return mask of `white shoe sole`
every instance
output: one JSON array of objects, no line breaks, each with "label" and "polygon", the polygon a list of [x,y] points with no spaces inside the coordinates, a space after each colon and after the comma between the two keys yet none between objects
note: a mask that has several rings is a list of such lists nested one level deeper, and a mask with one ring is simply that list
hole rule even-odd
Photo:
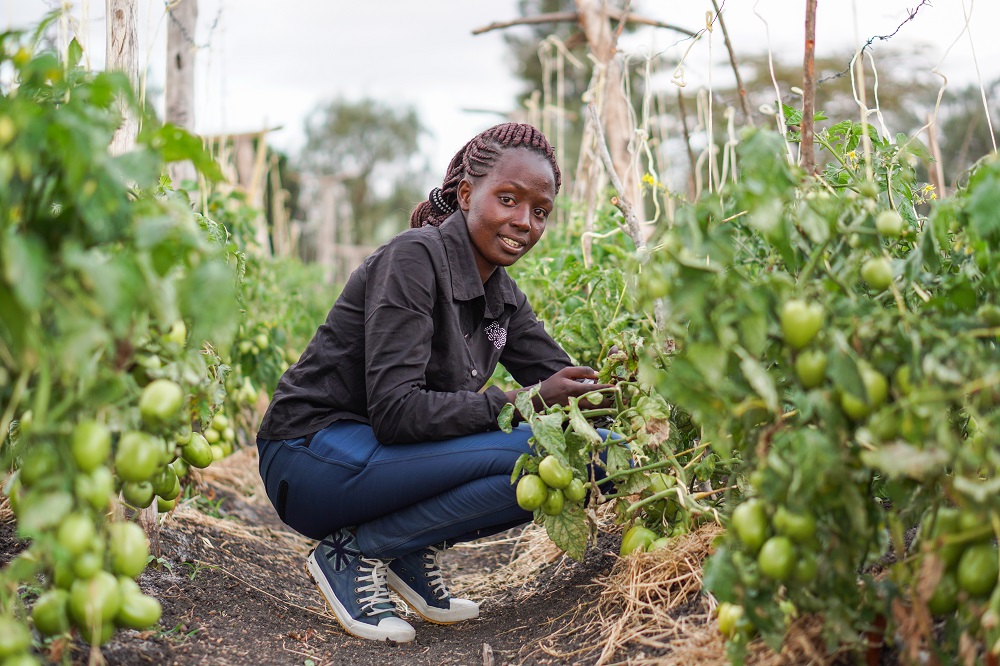
[{"label": "white shoe sole", "polygon": [[397,617],[387,618],[381,621],[378,627],[354,619],[333,592],[313,552],[309,556],[307,560],[307,570],[322,594],[334,616],[345,631],[350,634],[358,637],[373,640],[392,640],[398,643],[411,642],[415,637],[415,631],[411,625]]},{"label": "white shoe sole", "polygon": [[464,602],[459,608],[445,610],[428,605],[424,599],[407,585],[389,568],[386,579],[388,586],[393,590],[419,615],[428,621],[437,624],[451,624],[475,618],[479,615],[478,604],[465,600],[454,600]]}]

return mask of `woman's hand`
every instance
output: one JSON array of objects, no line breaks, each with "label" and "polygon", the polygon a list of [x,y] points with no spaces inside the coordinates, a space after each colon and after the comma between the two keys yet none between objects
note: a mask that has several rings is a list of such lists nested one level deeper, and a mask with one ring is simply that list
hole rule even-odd
[{"label": "woman's hand", "polygon": [[[560,405],[567,406],[571,397],[578,397],[596,390],[611,388],[614,385],[591,383],[597,380],[598,373],[590,367],[582,366],[573,366],[564,368],[539,384],[539,390],[533,401],[536,410],[541,410],[545,406]],[[506,393],[510,402],[515,402],[516,394],[520,391],[511,391]],[[610,395],[604,402],[610,402]]]}]

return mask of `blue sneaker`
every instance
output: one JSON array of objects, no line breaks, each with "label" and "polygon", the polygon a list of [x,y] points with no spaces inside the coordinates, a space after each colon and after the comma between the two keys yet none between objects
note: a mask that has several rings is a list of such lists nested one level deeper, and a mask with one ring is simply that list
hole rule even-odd
[{"label": "blue sneaker", "polygon": [[433,623],[448,624],[478,617],[480,607],[473,601],[451,597],[443,579],[438,560],[442,548],[431,546],[399,558],[394,559],[388,564],[387,584],[403,598],[406,603],[425,619]]},{"label": "blue sneaker", "polygon": [[415,636],[415,631],[411,625],[397,616],[386,586],[386,564],[381,560],[365,558],[360,552],[355,537],[348,529],[344,528],[322,540],[308,557],[307,568],[327,602],[337,620],[348,633],[358,637],[376,640],[392,640],[399,643],[411,641]]}]

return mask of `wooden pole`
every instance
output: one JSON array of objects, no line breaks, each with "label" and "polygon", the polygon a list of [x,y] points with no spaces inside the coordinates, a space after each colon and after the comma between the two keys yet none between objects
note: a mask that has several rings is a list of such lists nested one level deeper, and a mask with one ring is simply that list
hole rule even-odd
[{"label": "wooden pole", "polygon": [[599,93],[603,98],[603,128],[607,146],[615,171],[621,177],[625,195],[637,204],[641,205],[639,182],[631,167],[631,156],[628,149],[631,133],[628,102],[622,90],[623,72],[622,62],[615,56],[617,48],[617,35],[612,32],[610,20],[605,11],[604,3],[599,0],[577,0],[576,4],[579,14],[579,24],[586,37],[589,49],[598,63],[597,69],[603,69],[605,75],[603,89]]},{"label": "wooden pole", "polygon": [[[136,0],[107,0],[107,23],[106,66],[107,70],[123,71],[128,77],[133,91],[138,89],[137,29],[137,13]],[[122,125],[115,131],[108,151],[115,156],[131,151],[134,147],[138,133],[138,118],[135,109],[124,100],[120,100],[119,104],[123,117]],[[157,506],[154,502],[150,507],[141,510],[139,514],[139,522],[148,537],[151,554],[158,557],[160,553],[159,526],[157,519]]]},{"label": "wooden pole", "polygon": [[807,0],[805,31],[805,42],[803,84],[803,109],[801,126],[800,160],[803,169],[808,176],[812,176],[815,170],[814,126],[815,102],[815,44],[817,0]]},{"label": "wooden pole", "polygon": [[[107,20],[106,69],[121,71],[127,75],[134,91],[138,88],[137,30],[137,0],[107,0]],[[138,119],[135,110],[122,99],[120,106],[123,117],[122,125],[115,132],[109,150],[113,156],[130,151],[134,146],[138,132]]]},{"label": "wooden pole", "polygon": [[[198,14],[198,0],[173,0],[167,8],[167,64],[165,92],[166,100],[165,121],[193,132],[195,121],[194,101],[195,97],[195,65],[197,49],[194,39]],[[190,161],[171,163],[168,167],[168,172],[176,188],[185,180],[195,180],[197,176],[195,168]]]}]

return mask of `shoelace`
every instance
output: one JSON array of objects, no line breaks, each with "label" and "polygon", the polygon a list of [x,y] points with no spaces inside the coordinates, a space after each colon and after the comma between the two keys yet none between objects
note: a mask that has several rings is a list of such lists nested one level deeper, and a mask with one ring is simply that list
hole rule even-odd
[{"label": "shoelace", "polygon": [[433,593],[441,600],[448,598],[449,593],[441,572],[438,559],[442,551],[438,547],[430,546],[424,554],[424,567],[426,571],[425,575]]},{"label": "shoelace", "polygon": [[374,616],[391,610],[391,607],[378,608],[382,604],[391,604],[386,583],[387,564],[381,560],[359,557],[364,566],[359,566],[361,576],[355,577],[355,581],[359,583],[369,581],[368,585],[355,588],[355,594],[367,593],[367,596],[358,596],[358,604],[365,611],[367,616]]}]

